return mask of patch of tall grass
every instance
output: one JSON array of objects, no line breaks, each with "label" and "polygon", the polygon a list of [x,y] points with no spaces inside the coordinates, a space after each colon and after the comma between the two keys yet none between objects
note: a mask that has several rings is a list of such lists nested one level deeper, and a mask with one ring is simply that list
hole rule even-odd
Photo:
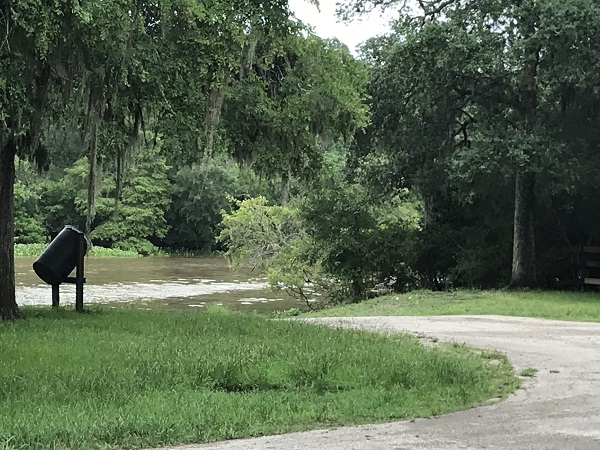
[{"label": "patch of tall grass", "polygon": [[[108,248],[97,246],[93,246],[91,250],[88,252],[88,256],[97,257],[135,257],[139,256],[137,252]],[[48,244],[15,244],[15,256],[22,257],[36,257],[43,252],[47,245]]]},{"label": "patch of tall grass", "polygon": [[25,320],[0,324],[0,449],[75,449],[140,448],[186,442],[203,442],[343,424],[363,423],[432,415],[467,408],[492,397],[503,396],[516,386],[516,378],[507,361],[492,365],[487,358],[465,348],[426,348],[407,335],[382,336],[358,330],[333,329],[290,321],[272,321],[256,316],[217,310],[192,314],[99,310],[83,315],[64,310],[24,309]]},{"label": "patch of tall grass", "polygon": [[37,256],[46,249],[47,244],[15,244],[14,248],[14,252],[16,257],[32,257]]},{"label": "patch of tall grass", "polygon": [[97,246],[93,246],[88,254],[89,256],[94,257],[136,257],[140,255],[136,251],[128,250],[123,250],[112,248],[108,248]]},{"label": "patch of tall grass", "polygon": [[388,295],[358,303],[327,308],[313,314],[317,316],[371,316],[420,315],[498,315],[541,318],[563,320],[600,322],[600,292],[571,292],[549,291],[457,290],[449,292],[416,291],[404,294]]}]

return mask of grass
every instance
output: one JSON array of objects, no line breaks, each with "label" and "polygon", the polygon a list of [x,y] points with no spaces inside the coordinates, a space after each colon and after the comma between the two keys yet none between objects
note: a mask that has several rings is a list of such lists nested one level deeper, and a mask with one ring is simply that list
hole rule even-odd
[{"label": "grass", "polygon": [[600,321],[600,293],[593,293],[546,291],[523,291],[519,292],[503,291],[458,290],[450,292],[417,291],[405,294],[384,296],[359,303],[328,308],[312,314],[316,316],[358,316],[443,315],[497,315],[530,317],[576,321]]},{"label": "grass", "polygon": [[138,257],[139,255],[137,252],[129,250],[122,250],[97,246],[93,246],[88,255],[94,257]]},{"label": "grass", "polygon": [[534,368],[526,368],[521,371],[519,375],[522,377],[533,377],[537,374],[538,370]]},{"label": "grass", "polygon": [[99,310],[86,314],[33,308],[24,310],[25,320],[0,324],[0,447],[4,449],[115,449],[148,447],[187,442],[202,442],[276,433],[336,425],[375,422],[440,414],[483,403],[486,399],[506,396],[519,383],[506,359],[489,362],[503,357],[458,346],[423,347],[416,339],[405,335],[383,336],[363,331],[335,329],[290,321],[271,321],[261,317],[220,310],[192,314]]},{"label": "grass", "polygon": [[[139,256],[137,252],[133,251],[128,251],[102,247],[98,246],[93,246],[88,255],[94,257],[135,257]],[[15,256],[20,257],[37,257],[42,253],[47,246],[47,244],[15,244]]]}]

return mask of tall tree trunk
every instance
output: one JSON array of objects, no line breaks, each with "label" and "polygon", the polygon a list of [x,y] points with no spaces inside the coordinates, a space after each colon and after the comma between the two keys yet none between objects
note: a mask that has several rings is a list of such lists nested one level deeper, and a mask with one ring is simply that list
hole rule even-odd
[{"label": "tall tree trunk", "polygon": [[512,274],[509,288],[513,289],[526,288],[533,288],[537,286],[536,275],[535,246],[534,220],[535,197],[534,193],[535,177],[533,173],[527,172],[520,172],[516,174],[515,193],[514,225],[513,248]]},{"label": "tall tree trunk", "polygon": [[91,232],[91,228],[95,215],[96,186],[97,182],[96,176],[97,172],[97,150],[98,128],[97,121],[92,126],[90,137],[88,152],[88,181],[87,198],[86,221],[85,232],[88,237]]},{"label": "tall tree trunk", "polygon": [[287,205],[285,204],[289,203],[290,197],[290,180],[289,175],[287,172],[282,175],[282,183],[281,198],[282,204]]},{"label": "tall tree trunk", "polygon": [[[536,270],[534,221],[535,193],[534,195],[535,174],[522,167],[516,174],[513,249],[512,273],[509,288],[513,289],[537,287]],[[520,112],[524,120],[525,130],[528,134],[535,136],[538,117],[538,90],[537,79],[541,48],[537,39],[532,39],[536,32],[537,23],[539,19],[535,11],[535,0],[526,0],[521,6],[524,15],[521,19],[522,32],[526,39],[525,58],[519,81]],[[534,155],[539,149],[532,148],[528,151]]]},{"label": "tall tree trunk", "polygon": [[86,221],[85,232],[88,237],[91,232],[91,228],[96,212],[96,192],[98,181],[98,138],[100,127],[103,121],[106,105],[106,99],[104,91],[104,74],[98,79],[94,80],[94,84],[90,87],[88,114],[86,126],[87,135],[88,153],[88,181],[87,198]]},{"label": "tall tree trunk", "polygon": [[207,97],[206,124],[206,145],[203,153],[208,157],[213,157],[214,141],[218,124],[219,124],[223,103],[224,97],[222,89],[213,87]]},{"label": "tall tree trunk", "polygon": [[11,319],[15,319],[19,317],[19,312],[15,297],[15,276],[14,253],[14,201],[13,196],[15,176],[15,166],[16,144],[13,138],[9,138],[8,142],[0,148],[0,318],[4,320]]}]

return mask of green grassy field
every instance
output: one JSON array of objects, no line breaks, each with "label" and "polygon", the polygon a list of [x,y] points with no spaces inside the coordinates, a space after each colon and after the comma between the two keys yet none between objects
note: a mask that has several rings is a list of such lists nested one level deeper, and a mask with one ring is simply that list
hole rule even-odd
[{"label": "green grassy field", "polygon": [[[88,255],[94,257],[135,257],[139,256],[137,252],[133,251],[129,251],[93,246]],[[42,253],[47,246],[47,244],[15,244],[15,256],[22,257],[37,257]]]},{"label": "green grassy field", "polygon": [[435,415],[476,405],[490,398],[503,396],[516,388],[518,380],[503,356],[488,352],[479,352],[460,346],[425,347],[407,335],[382,336],[362,331],[333,329],[290,321],[271,321],[261,317],[217,310],[200,313],[169,313],[99,310],[84,314],[35,308],[22,310],[26,319],[0,325],[0,449],[115,449],[149,447],[175,443],[211,441],[337,425],[386,421],[395,419]]},{"label": "green grassy field", "polygon": [[542,318],[578,321],[600,321],[600,293],[594,292],[589,293],[548,291],[494,291],[458,290],[451,292],[414,291],[406,294],[385,296],[358,303],[329,308],[311,314],[318,316],[381,316],[404,315],[499,315]]}]

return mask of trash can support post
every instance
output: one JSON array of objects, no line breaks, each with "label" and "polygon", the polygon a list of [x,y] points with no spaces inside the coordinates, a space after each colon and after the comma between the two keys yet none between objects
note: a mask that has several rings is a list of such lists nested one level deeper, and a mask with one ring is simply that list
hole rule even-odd
[{"label": "trash can support post", "polygon": [[54,308],[58,308],[59,306],[60,297],[59,292],[59,285],[52,285],[52,307]]},{"label": "trash can support post", "polygon": [[84,274],[84,264],[86,248],[85,247],[85,237],[83,233],[78,236],[77,249],[77,255],[76,278],[76,303],[75,307],[77,312],[83,312],[83,289],[85,281]]},{"label": "trash can support post", "polygon": [[[85,234],[74,227],[69,225],[64,227],[62,231],[56,235],[47,247],[33,263],[33,268],[36,274],[44,281],[52,286],[52,307],[58,307],[60,301],[59,286],[63,283],[71,283],[76,285],[75,311],[83,312],[83,286],[86,282],[84,271],[85,255],[89,246]],[[68,275],[76,268],[75,278]]]}]

